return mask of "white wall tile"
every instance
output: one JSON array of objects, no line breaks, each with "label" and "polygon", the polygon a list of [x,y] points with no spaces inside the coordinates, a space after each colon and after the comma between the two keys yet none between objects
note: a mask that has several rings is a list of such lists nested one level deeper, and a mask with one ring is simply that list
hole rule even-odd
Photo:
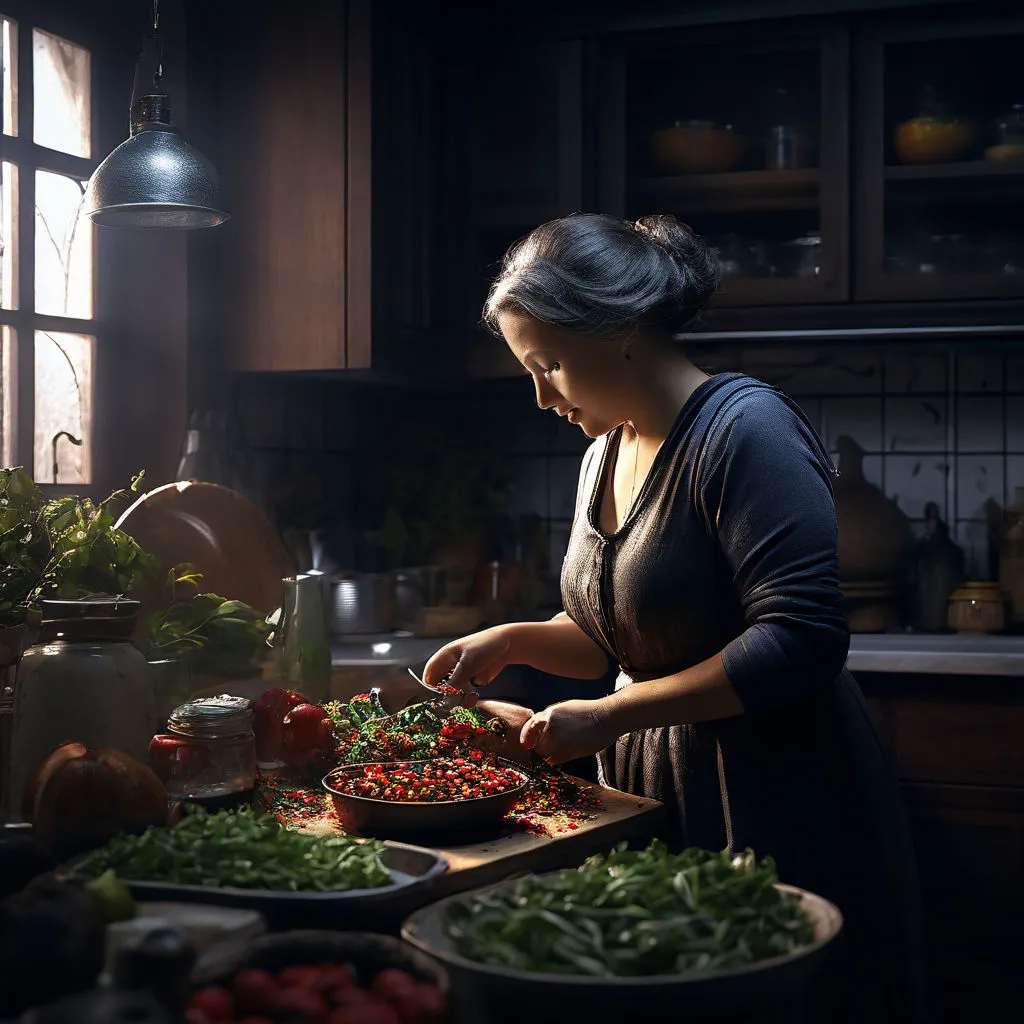
[{"label": "white wall tile", "polygon": [[1000,391],[1003,386],[1003,361],[1000,356],[991,354],[979,354],[977,355],[960,355],[956,357],[957,373],[956,387],[958,391]]},{"label": "white wall tile", "polygon": [[927,392],[945,392],[947,388],[947,376],[948,360],[946,356],[941,354],[909,354],[900,352],[887,354],[885,358],[885,390],[892,394]]},{"label": "white wall tile", "polygon": [[1024,487],[1024,455],[1013,454],[1006,457],[1006,475],[1007,497],[1009,502],[1016,504],[1016,491]]},{"label": "white wall tile", "polygon": [[890,452],[925,451],[945,451],[947,443],[946,401],[941,398],[888,397],[885,401],[885,433],[884,442],[885,450]]},{"label": "white wall tile", "polygon": [[979,521],[962,521],[957,524],[956,541],[964,551],[965,559],[965,572],[970,581],[985,581],[993,578],[991,540],[988,523]]},{"label": "white wall tile", "polygon": [[1024,392],[1024,355],[1015,355],[1007,356],[1005,363],[1006,379],[1006,389],[1017,392]]},{"label": "white wall tile", "polygon": [[937,503],[941,516],[946,517],[946,485],[947,463],[944,457],[939,455],[887,455],[885,459],[885,490],[887,495],[895,500],[904,514],[911,518],[923,518],[926,503],[930,501]]},{"label": "white wall tile", "polygon": [[1014,453],[1024,453],[1024,396],[1018,396],[1008,395],[1006,401],[1006,437],[1007,451]]},{"label": "white wall tile", "polygon": [[852,437],[866,451],[879,451],[882,447],[881,419],[882,415],[882,399],[870,397],[856,398],[841,398],[829,397],[821,400],[821,423],[825,435],[824,439],[829,446],[834,447],[837,438],[844,435]]},{"label": "white wall tile", "polygon": [[868,349],[821,349],[809,346],[802,361],[786,367],[778,377],[778,386],[794,397],[825,394],[864,395],[881,393],[881,356],[877,351]]},{"label": "white wall tile", "polygon": [[957,519],[982,519],[986,517],[988,502],[995,502],[998,506],[1003,504],[1003,455],[993,456],[978,455],[974,456],[958,456],[956,460]]},{"label": "white wall tile", "polygon": [[1003,400],[1001,396],[984,397],[960,396],[956,402],[956,444],[958,452],[988,452],[1001,451],[1003,446]]}]

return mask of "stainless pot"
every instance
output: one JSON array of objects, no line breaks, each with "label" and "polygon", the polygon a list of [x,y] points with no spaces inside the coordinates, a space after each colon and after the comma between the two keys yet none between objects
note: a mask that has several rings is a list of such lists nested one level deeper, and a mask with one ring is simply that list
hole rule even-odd
[{"label": "stainless pot", "polygon": [[396,627],[396,588],[394,575],[382,573],[369,573],[336,577],[331,583],[331,604],[330,615],[332,636],[339,637],[390,632]]}]

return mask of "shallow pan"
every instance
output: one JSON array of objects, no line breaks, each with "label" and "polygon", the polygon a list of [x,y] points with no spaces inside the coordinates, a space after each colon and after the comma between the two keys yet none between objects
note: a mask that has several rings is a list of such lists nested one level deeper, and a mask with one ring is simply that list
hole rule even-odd
[{"label": "shallow pan", "polygon": [[376,762],[339,766],[323,777],[323,785],[330,796],[339,820],[346,832],[378,838],[397,838],[420,841],[458,838],[465,839],[493,835],[500,831],[503,820],[519,800],[530,780],[519,765],[498,758],[499,765],[516,773],[521,783],[507,792],[483,797],[450,801],[398,802],[351,795],[337,790],[335,783],[352,775],[361,775],[364,769],[377,764],[386,765],[403,764],[415,766],[431,763],[431,758],[398,762]]}]

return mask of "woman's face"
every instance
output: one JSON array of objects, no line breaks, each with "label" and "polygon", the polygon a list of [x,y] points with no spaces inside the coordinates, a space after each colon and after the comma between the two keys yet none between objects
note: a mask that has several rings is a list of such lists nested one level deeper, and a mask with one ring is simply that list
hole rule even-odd
[{"label": "woman's face", "polygon": [[543,324],[526,315],[510,312],[500,314],[498,319],[503,336],[512,352],[533,378],[538,406],[543,409],[553,409],[592,438],[600,437],[628,419],[624,374],[629,364],[625,361],[623,343],[610,340],[590,338]]}]

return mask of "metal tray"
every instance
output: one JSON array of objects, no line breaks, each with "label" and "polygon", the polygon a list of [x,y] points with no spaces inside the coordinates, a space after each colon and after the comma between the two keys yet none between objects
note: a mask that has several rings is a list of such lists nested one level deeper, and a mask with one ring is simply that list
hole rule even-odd
[{"label": "metal tray", "polygon": [[339,820],[345,831],[373,837],[423,840],[465,841],[468,837],[481,838],[498,833],[505,817],[517,803],[531,780],[521,766],[499,758],[498,765],[516,773],[520,780],[519,785],[504,793],[461,800],[418,802],[398,802],[351,795],[332,787],[333,780],[352,774],[361,774],[364,769],[372,765],[406,764],[412,766],[431,763],[433,758],[391,762],[372,762],[338,766],[325,776],[322,783],[332,801]]},{"label": "metal tray", "polygon": [[[330,922],[332,927],[353,927],[375,917],[377,912],[393,902],[402,905],[424,902],[422,893],[449,868],[446,859],[434,851],[402,843],[386,842],[382,860],[392,876],[393,884],[379,888],[331,892],[300,892],[187,885],[124,879],[135,900],[154,902],[162,901],[210,904],[256,910],[265,916],[273,928],[291,922]],[[80,874],[92,854],[75,860],[68,866],[72,874]]]}]

